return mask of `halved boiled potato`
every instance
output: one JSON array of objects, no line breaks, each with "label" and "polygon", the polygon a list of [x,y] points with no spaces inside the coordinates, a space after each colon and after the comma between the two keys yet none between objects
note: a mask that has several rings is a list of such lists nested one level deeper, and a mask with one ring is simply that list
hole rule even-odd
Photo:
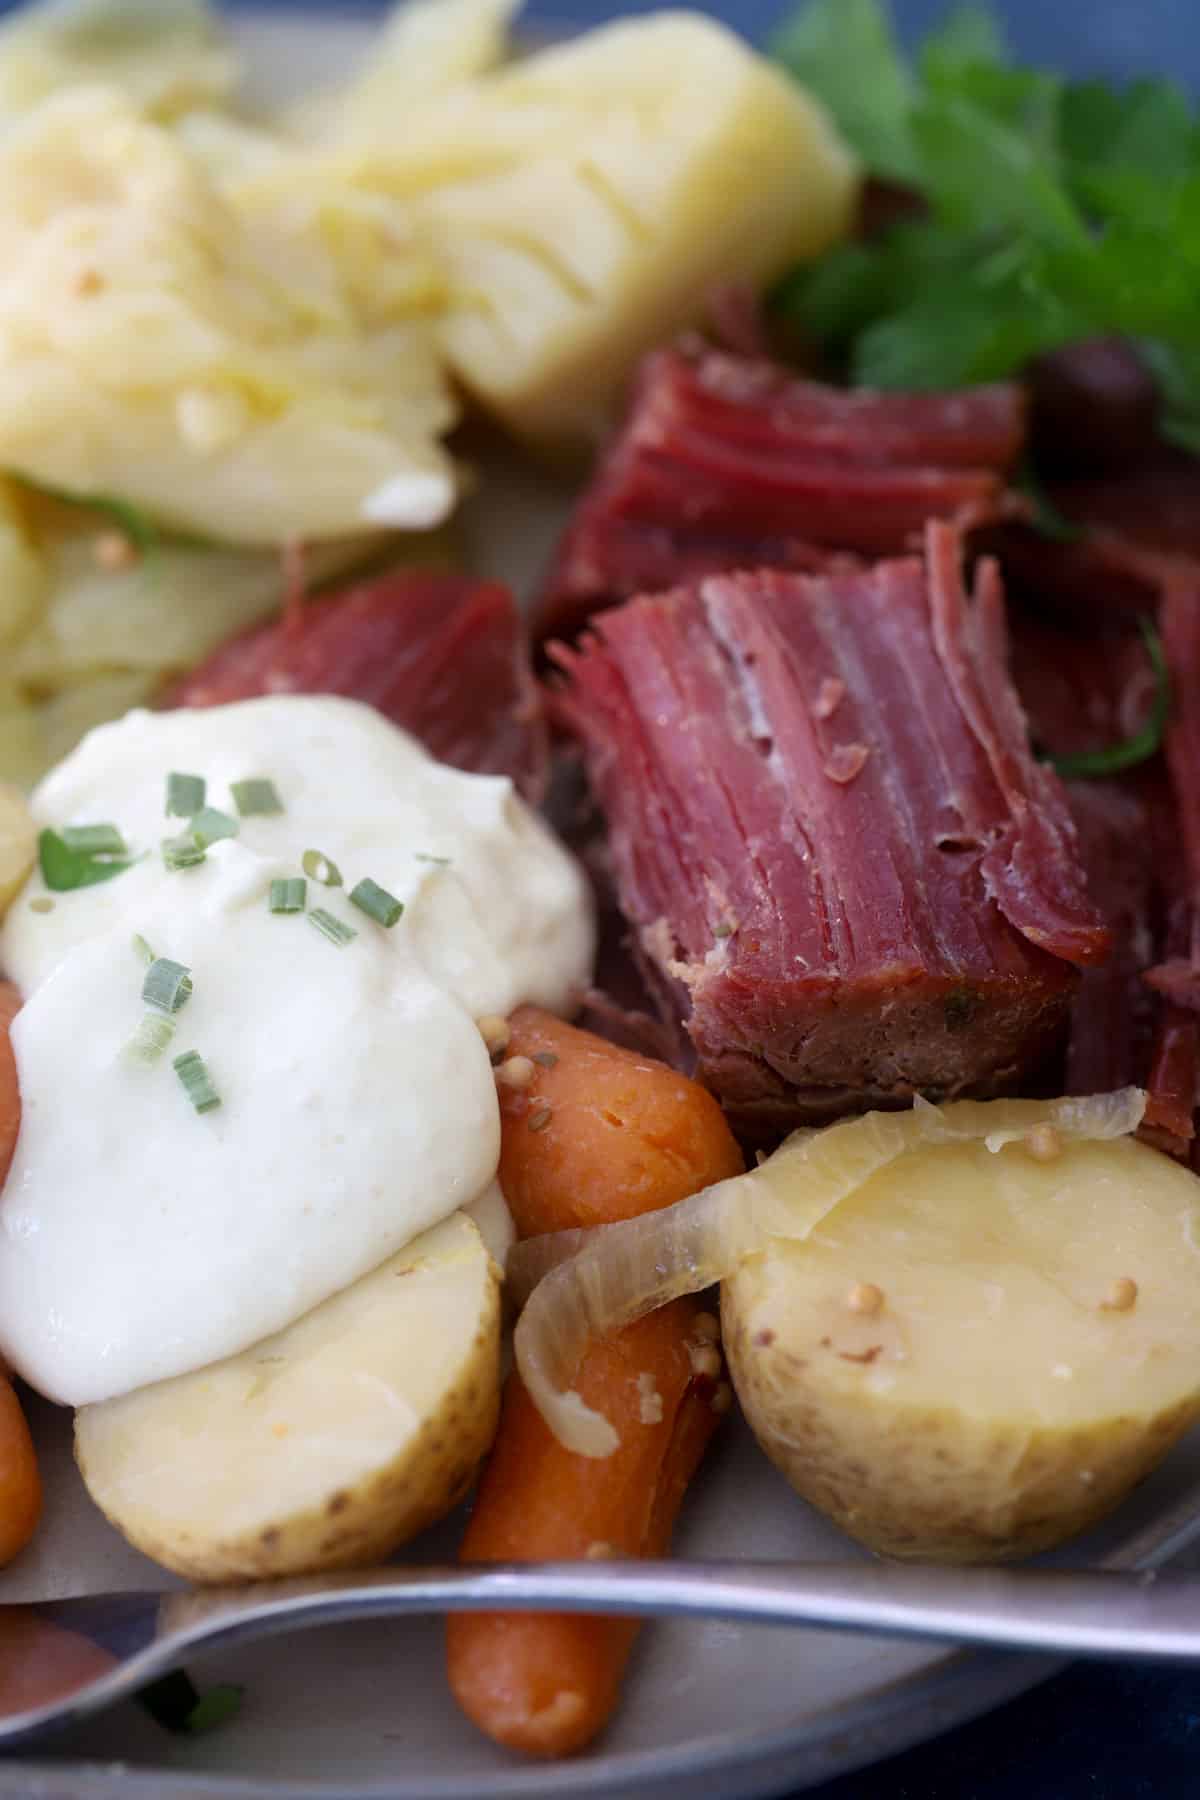
[{"label": "halved boiled potato", "polygon": [[729,1366],[744,1409],[764,1448],[800,1493],[874,1550],[897,1556],[963,1561],[1008,1558],[1048,1548],[1108,1513],[1200,1413],[1200,1182],[1184,1168],[1133,1140],[1057,1144],[1043,1133],[992,1151],[981,1141],[920,1147],[889,1164],[832,1208],[803,1243],[775,1240],[723,1285],[722,1311]]},{"label": "halved boiled potato", "polygon": [[494,1435],[499,1399],[499,1274],[474,1223],[460,1213],[415,1239],[395,1257],[276,1336],[210,1367],[78,1411],[75,1453],[86,1484],[98,1505],[134,1545],[171,1569],[201,1582],[270,1577],[371,1563],[433,1522],[461,1499]]}]

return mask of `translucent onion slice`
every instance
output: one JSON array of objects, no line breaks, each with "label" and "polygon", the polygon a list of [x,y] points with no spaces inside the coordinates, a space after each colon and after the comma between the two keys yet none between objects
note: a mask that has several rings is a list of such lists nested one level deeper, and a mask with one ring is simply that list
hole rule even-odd
[{"label": "translucent onion slice", "polygon": [[940,1108],[919,1100],[908,1113],[871,1113],[816,1132],[798,1132],[756,1170],[711,1187],[670,1208],[589,1232],[571,1231],[517,1245],[508,1260],[509,1279],[517,1295],[529,1294],[515,1333],[515,1357],[526,1387],[558,1440],[572,1452],[599,1459],[610,1456],[620,1442],[608,1419],[585,1403],[572,1384],[589,1343],[626,1325],[672,1299],[724,1280],[771,1238],[804,1241],[830,1212],[895,1159],[920,1147],[980,1140],[993,1152],[1048,1127],[1064,1140],[1107,1140],[1130,1134],[1142,1120],[1146,1096],[1133,1087],[1107,1095],[1047,1101],[961,1101]]}]

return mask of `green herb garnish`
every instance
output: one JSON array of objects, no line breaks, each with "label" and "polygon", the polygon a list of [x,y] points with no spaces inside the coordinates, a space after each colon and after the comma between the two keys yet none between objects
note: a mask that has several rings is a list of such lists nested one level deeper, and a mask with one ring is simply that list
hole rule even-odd
[{"label": "green herb garnish", "polygon": [[1171,686],[1169,669],[1158,632],[1151,620],[1144,617],[1139,622],[1148,657],[1156,680],[1156,689],[1150,715],[1145,726],[1132,738],[1096,751],[1046,758],[1058,773],[1066,778],[1089,778],[1109,776],[1136,767],[1156,754],[1162,745],[1171,710]]},{"label": "green herb garnish", "polygon": [[206,860],[206,851],[189,833],[162,841],[161,849],[165,866],[171,872],[176,872],[199,865]]},{"label": "green herb garnish", "polygon": [[205,1731],[225,1722],[235,1714],[241,1703],[244,1689],[224,1684],[209,1689],[202,1696],[184,1670],[174,1670],[138,1691],[136,1699],[162,1728],[174,1733],[195,1733]]},{"label": "green herb garnish", "polygon": [[321,885],[332,887],[339,887],[343,885],[342,873],[334,862],[317,849],[309,849],[304,852],[302,859],[302,866],[306,875]]},{"label": "green herb garnish", "polygon": [[369,878],[365,878],[358,883],[349,895],[350,901],[374,921],[388,929],[394,927],[404,913],[404,904],[388,891]]},{"label": "green herb garnish", "polygon": [[66,836],[46,828],[39,834],[38,847],[40,869],[47,888],[54,892],[66,892],[106,882],[132,866],[132,859],[125,853],[122,841],[122,854],[81,848],[66,841]]},{"label": "green herb garnish", "polygon": [[273,879],[270,885],[269,896],[269,910],[275,914],[296,914],[305,912],[307,891],[307,882],[302,878]]},{"label": "green herb garnish", "polygon": [[306,915],[310,923],[331,942],[340,948],[345,947],[357,936],[357,932],[323,908],[315,908]]},{"label": "green herb garnish", "polygon": [[89,855],[125,857],[128,853],[124,837],[116,826],[108,823],[63,827],[58,835],[69,850]]},{"label": "green herb garnish", "polygon": [[238,836],[240,828],[238,821],[230,815],[214,807],[206,806],[189,819],[188,833],[199,847],[205,850],[216,842]]},{"label": "green herb garnish", "polygon": [[270,779],[254,777],[230,784],[232,796],[240,817],[282,814],[284,807],[274,783]]},{"label": "green herb garnish", "polygon": [[199,813],[206,804],[206,782],[204,778],[195,775],[172,772],[167,776],[166,815],[188,819]]},{"label": "green herb garnish", "polygon": [[140,934],[135,934],[132,940],[132,944],[135,952],[142,961],[148,965],[155,961],[155,953],[146,939]]},{"label": "green herb garnish", "polygon": [[145,1065],[151,1065],[159,1060],[172,1041],[176,1028],[175,1020],[161,1013],[156,1012],[144,1014],[134,1035],[126,1046],[126,1054],[129,1059]]},{"label": "green herb garnish", "polygon": [[451,858],[430,853],[416,852],[413,859],[424,863],[443,867],[451,865]]},{"label": "green herb garnish", "polygon": [[156,958],[148,969],[143,983],[142,998],[147,1005],[169,1015],[178,1012],[192,995],[193,983],[190,970],[183,965],[166,958]]},{"label": "green herb garnish", "polygon": [[182,1729],[192,1735],[202,1734],[226,1724],[240,1711],[244,1694],[244,1688],[231,1684],[220,1684],[210,1689],[202,1695],[184,1721]]},{"label": "green herb garnish", "polygon": [[199,1053],[193,1050],[176,1058],[173,1063],[174,1069],[195,1111],[202,1114],[220,1107],[221,1099],[211,1079],[207,1067]]},{"label": "green herb garnish", "polygon": [[870,172],[918,191],[928,213],[904,219],[871,243],[847,243],[813,267],[786,278],[773,303],[839,357],[853,381],[888,388],[948,388],[1011,376],[1033,357],[1075,341],[1116,333],[1136,343],[1162,387],[1164,435],[1186,448],[1200,451],[1200,127],[1195,108],[1169,80],[1141,80],[1118,89],[1099,82],[1074,82],[1016,65],[987,6],[959,8],[910,63],[899,47],[884,0],[809,0],[775,38],[775,56],[829,108]]}]

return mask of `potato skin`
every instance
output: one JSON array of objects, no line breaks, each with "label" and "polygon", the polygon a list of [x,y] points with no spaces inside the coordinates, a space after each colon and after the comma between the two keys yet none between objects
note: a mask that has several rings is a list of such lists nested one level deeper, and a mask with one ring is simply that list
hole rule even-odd
[{"label": "potato skin", "polygon": [[[289,1508],[284,1457],[276,1483],[261,1469],[254,1478],[262,1489],[261,1505],[251,1495],[247,1521],[232,1527],[219,1506],[190,1519],[168,1506],[154,1479],[155,1459],[178,1453],[178,1441],[164,1436],[147,1404],[150,1388],[76,1413],[75,1457],[92,1498],[129,1541],[160,1564],[196,1582],[231,1582],[315,1573],[376,1563],[450,1511],[465,1496],[494,1437],[499,1416],[500,1295],[498,1273],[490,1263],[482,1305],[455,1374],[416,1433],[358,1483],[339,1484],[333,1467],[319,1501]],[[238,1439],[228,1436],[219,1406],[204,1426],[204,1454],[215,1459],[238,1457]],[[165,1391],[197,1379],[184,1375],[159,1386]],[[321,1370],[310,1364],[313,1384],[320,1385]],[[444,1226],[413,1242],[418,1249]],[[267,1343],[287,1342],[286,1331]]]},{"label": "potato skin", "polygon": [[[165,1567],[197,1583],[255,1581],[374,1565],[443,1517],[464,1499],[496,1434],[500,1391],[493,1374],[499,1339],[499,1292],[494,1295],[495,1316],[479,1328],[469,1369],[448,1396],[445,1411],[423,1425],[419,1443],[403,1465],[385,1469],[358,1489],[333,1491],[324,1507],[291,1516],[253,1536],[198,1541],[184,1530],[161,1536],[148,1515],[141,1523],[103,1508],[113,1524],[142,1552]],[[88,1478],[86,1448],[77,1435],[76,1458],[94,1500],[98,1497]]]},{"label": "potato skin", "polygon": [[722,1287],[722,1328],[729,1369],[741,1406],[764,1451],[797,1492],[858,1541],[879,1554],[900,1559],[958,1563],[1012,1561],[1049,1549],[1100,1521],[1200,1417],[1200,1389],[1150,1418],[1112,1416],[1092,1427],[1072,1430],[1023,1428],[1014,1423],[968,1419],[955,1409],[895,1407],[862,1386],[856,1395],[832,1394],[820,1380],[820,1359],[839,1352],[805,1337],[801,1320],[789,1342],[758,1312],[763,1257],[756,1257]]}]

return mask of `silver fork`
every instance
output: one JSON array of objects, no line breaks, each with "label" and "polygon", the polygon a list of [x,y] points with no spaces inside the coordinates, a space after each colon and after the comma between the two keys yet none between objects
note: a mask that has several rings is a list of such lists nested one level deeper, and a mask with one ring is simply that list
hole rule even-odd
[{"label": "silver fork", "polygon": [[[75,1723],[146,1687],[196,1651],[335,1622],[400,1614],[479,1610],[553,1610],[648,1616],[691,1615],[767,1624],[836,1628],[894,1636],[1083,1656],[1185,1661],[1200,1657],[1200,1575],[1111,1568],[1089,1570],[960,1568],[872,1563],[588,1562],[385,1569],[228,1589],[104,1595],[0,1609],[0,1631],[39,1621],[76,1633],[111,1651],[116,1659],[107,1672],[89,1674],[45,1705],[0,1717],[0,1745],[7,1749]],[[1154,1558],[1171,1553],[1159,1523]]]}]

